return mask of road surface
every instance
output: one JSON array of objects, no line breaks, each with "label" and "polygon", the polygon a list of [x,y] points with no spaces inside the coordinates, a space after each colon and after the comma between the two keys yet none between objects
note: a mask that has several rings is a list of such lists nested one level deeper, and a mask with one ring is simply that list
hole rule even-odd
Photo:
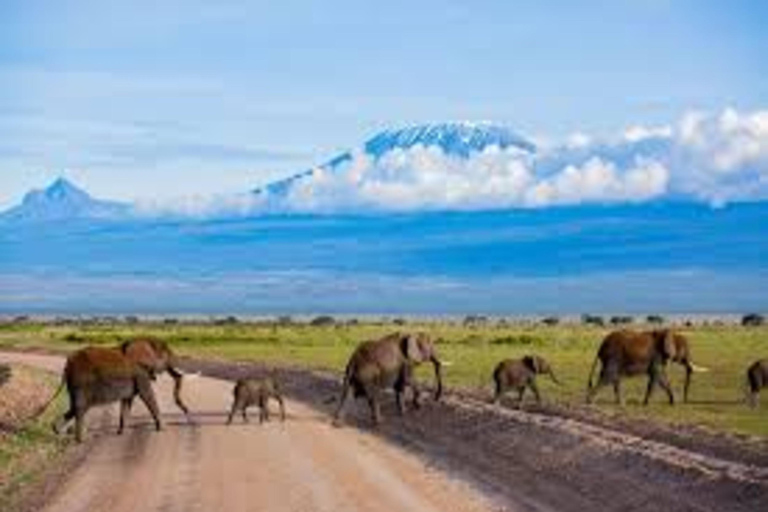
[{"label": "road surface", "polygon": [[[471,486],[425,465],[423,461],[377,436],[354,428],[334,428],[326,415],[297,401],[287,400],[288,421],[280,424],[275,415],[270,423],[259,426],[255,409],[250,424],[242,424],[239,417],[231,427],[224,424],[231,401],[232,383],[207,377],[185,379],[184,397],[193,412],[195,424],[190,426],[171,402],[171,380],[162,376],[155,387],[165,424],[163,432],[155,432],[145,409],[137,399],[126,434],[115,436],[117,406],[111,406],[115,413],[107,424],[97,421],[104,416],[93,411],[89,414],[91,427],[88,436],[96,442],[83,461],[64,481],[43,510],[47,512],[192,512],[196,511],[335,512],[353,511],[370,512],[422,512],[510,510],[493,504]],[[61,372],[63,358],[45,355],[0,353],[0,360],[27,364]]]}]

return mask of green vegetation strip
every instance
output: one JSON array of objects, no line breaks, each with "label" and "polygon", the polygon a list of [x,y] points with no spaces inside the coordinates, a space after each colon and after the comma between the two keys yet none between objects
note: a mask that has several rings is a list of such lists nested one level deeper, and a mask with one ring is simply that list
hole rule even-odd
[{"label": "green vegetation strip", "polygon": [[[296,365],[341,373],[351,352],[360,341],[377,337],[395,330],[425,330],[438,337],[441,357],[454,363],[446,371],[446,383],[451,386],[491,391],[491,371],[499,360],[536,352],[549,360],[564,386],[557,386],[542,377],[540,385],[544,399],[566,407],[583,403],[588,376],[598,345],[611,328],[584,324],[488,323],[473,326],[447,322],[410,322],[406,325],[360,322],[324,325],[231,322],[223,325],[176,323],[170,324],[154,323],[95,325],[51,325],[25,324],[0,326],[0,346],[39,347],[56,350],[72,350],[88,344],[114,344],[136,335],[153,335],[169,341],[180,354],[197,357]],[[762,409],[748,409],[743,400],[746,367],[756,359],[768,357],[768,326],[711,325],[686,327],[680,330],[690,338],[694,361],[711,372],[694,375],[689,404],[670,407],[659,389],[648,407],[639,406],[647,380],[640,377],[625,380],[623,386],[627,404],[625,408],[614,406],[612,389],[603,389],[597,400],[597,407],[604,412],[683,425],[697,425],[734,433],[768,437],[768,389]],[[669,373],[677,398],[682,400],[683,369],[672,364]],[[430,379],[430,368],[420,368],[421,379]]]}]

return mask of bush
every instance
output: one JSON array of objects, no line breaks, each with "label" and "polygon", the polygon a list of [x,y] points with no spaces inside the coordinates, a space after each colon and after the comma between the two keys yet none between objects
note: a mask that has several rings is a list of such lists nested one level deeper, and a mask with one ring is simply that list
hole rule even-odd
[{"label": "bush", "polygon": [[511,335],[503,336],[491,339],[489,343],[495,345],[521,345],[525,346],[532,345],[541,345],[545,342],[542,338],[528,334],[520,334],[518,335]]},{"label": "bush", "polygon": [[751,313],[743,316],[741,320],[741,326],[759,326],[764,324],[765,320],[763,316],[755,313]]},{"label": "bush", "polygon": [[663,324],[665,320],[662,316],[658,315],[648,315],[646,318],[647,323],[652,324]]},{"label": "bush", "polygon": [[477,326],[484,325],[488,323],[488,317],[481,315],[467,315],[463,321],[463,326]]},{"label": "bush", "polygon": [[549,326],[554,326],[558,324],[559,324],[560,320],[559,318],[554,316],[550,316],[550,317],[543,318],[541,321],[542,324]]},{"label": "bush", "polygon": [[335,324],[335,319],[331,316],[325,315],[321,315],[323,316],[318,316],[314,318],[310,321],[310,325],[315,326],[329,326]]},{"label": "bush", "polygon": [[633,323],[634,320],[632,316],[615,316],[611,317],[610,322],[613,325],[624,325]]},{"label": "bush", "polygon": [[582,323],[586,325],[591,325],[604,326],[605,323],[602,317],[588,314],[583,314],[581,318]]}]

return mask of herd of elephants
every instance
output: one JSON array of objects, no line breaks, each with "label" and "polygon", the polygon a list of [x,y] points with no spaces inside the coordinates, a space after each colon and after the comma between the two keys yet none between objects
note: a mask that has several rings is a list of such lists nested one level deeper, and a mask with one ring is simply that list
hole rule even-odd
[{"label": "herd of elephants", "polygon": [[[69,398],[69,408],[52,426],[59,433],[71,420],[75,420],[75,436],[78,442],[83,440],[84,416],[91,406],[121,401],[118,433],[122,433],[134,399],[138,395],[152,415],[156,428],[161,429],[160,415],[151,383],[159,373],[167,372],[174,380],[174,400],[189,420],[189,410],[181,398],[183,373],[179,370],[176,356],[165,342],[152,337],[140,337],[113,348],[90,346],[74,352],[67,358],[61,384],[52,397],[37,413],[42,413],[66,386]],[[340,399],[334,415],[334,424],[339,424],[350,394],[367,399],[374,425],[381,421],[379,395],[383,389],[393,388],[399,413],[405,413],[404,394],[411,388],[413,408],[420,407],[420,393],[413,377],[414,367],[427,362],[433,364],[436,381],[434,400],[440,400],[443,390],[442,367],[448,364],[438,358],[433,337],[425,333],[396,332],[378,339],[362,342],[353,352],[346,367]],[[586,401],[590,404],[601,387],[612,385],[617,403],[622,403],[621,377],[644,374],[649,378],[644,399],[646,405],[657,384],[666,394],[670,404],[674,404],[674,395],[664,371],[670,361],[685,367],[683,400],[687,402],[692,372],[708,370],[693,364],[688,338],[670,329],[639,331],[623,329],[612,332],[603,339],[591,369],[587,387]],[[519,359],[507,359],[498,363],[492,374],[494,385],[493,402],[497,404],[507,391],[516,391],[518,407],[526,390],[530,389],[538,402],[541,398],[536,384],[536,375],[546,374],[559,384],[552,369],[545,359],[537,355],[529,355]],[[268,400],[275,399],[280,404],[281,418],[285,420],[285,408],[278,383],[273,378],[240,380],[235,384],[233,401],[227,423],[239,412],[246,422],[248,406],[258,405],[260,422],[269,419]],[[760,389],[768,384],[768,359],[755,361],[746,371],[749,404],[755,407]],[[0,385],[9,377],[8,369],[0,366]],[[601,366],[597,381],[592,383],[598,361]]]}]

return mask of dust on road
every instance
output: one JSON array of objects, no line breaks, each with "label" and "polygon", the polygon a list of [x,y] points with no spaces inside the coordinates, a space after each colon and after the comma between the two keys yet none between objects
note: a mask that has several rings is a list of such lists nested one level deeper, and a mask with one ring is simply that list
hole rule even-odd
[{"label": "dust on road", "polygon": [[[287,400],[288,420],[284,423],[275,420],[261,427],[255,419],[249,424],[242,424],[239,417],[231,427],[224,424],[232,395],[232,383],[204,377],[186,380],[184,394],[197,424],[189,425],[172,402],[172,381],[162,376],[155,385],[166,429],[159,433],[155,432],[145,408],[137,400],[126,435],[115,436],[116,422],[106,426],[93,424],[88,436],[99,436],[95,445],[81,465],[69,476],[44,510],[48,512],[161,512],[226,511],[312,512],[473,511],[500,510],[468,485],[426,466],[423,461],[371,434],[352,428],[337,429],[331,426],[327,416],[297,401]],[[62,369],[63,358],[30,354],[0,354],[0,360],[33,365],[57,371]]]}]

